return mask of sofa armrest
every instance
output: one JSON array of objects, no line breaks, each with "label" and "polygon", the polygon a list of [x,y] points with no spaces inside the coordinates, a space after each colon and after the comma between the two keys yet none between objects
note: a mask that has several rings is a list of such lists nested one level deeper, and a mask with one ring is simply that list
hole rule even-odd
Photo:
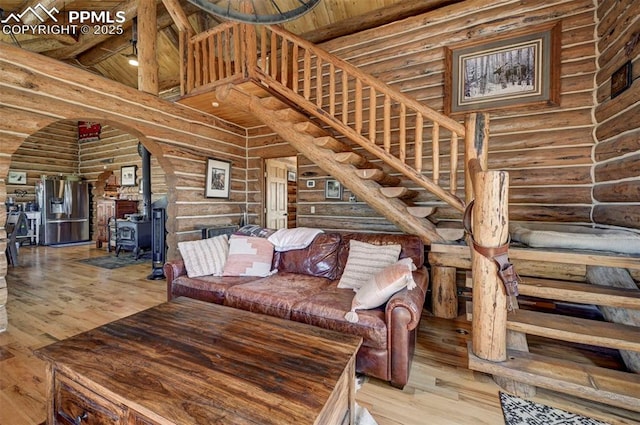
[{"label": "sofa armrest", "polygon": [[410,331],[416,328],[419,324],[424,304],[429,283],[429,275],[426,267],[422,267],[413,272],[413,278],[417,286],[412,290],[404,289],[393,295],[388,302],[386,308],[386,315],[387,323],[391,328],[395,327],[392,321],[394,316],[393,310],[401,307],[406,309],[410,315],[408,323],[406,325],[406,330]]},{"label": "sofa armrest", "polygon": [[164,263],[163,270],[166,277],[167,285],[167,300],[173,299],[171,290],[173,281],[180,276],[187,275],[186,269],[183,260],[175,260]]}]

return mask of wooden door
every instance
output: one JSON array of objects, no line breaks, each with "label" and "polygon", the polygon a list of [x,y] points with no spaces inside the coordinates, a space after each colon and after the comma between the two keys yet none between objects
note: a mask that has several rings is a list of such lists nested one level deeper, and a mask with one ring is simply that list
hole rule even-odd
[{"label": "wooden door", "polygon": [[286,164],[273,159],[266,159],[266,223],[268,228],[276,229],[287,228],[287,174],[288,170]]}]

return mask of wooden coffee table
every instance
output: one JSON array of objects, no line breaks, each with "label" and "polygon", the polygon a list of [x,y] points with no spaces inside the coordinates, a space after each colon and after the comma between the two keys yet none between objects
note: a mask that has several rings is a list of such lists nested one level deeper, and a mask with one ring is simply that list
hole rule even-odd
[{"label": "wooden coffee table", "polygon": [[174,300],[37,350],[37,355],[48,361],[48,424],[111,424],[134,425],[157,424],[258,424],[332,424],[353,423],[355,359],[361,338],[285,320],[185,298]]}]

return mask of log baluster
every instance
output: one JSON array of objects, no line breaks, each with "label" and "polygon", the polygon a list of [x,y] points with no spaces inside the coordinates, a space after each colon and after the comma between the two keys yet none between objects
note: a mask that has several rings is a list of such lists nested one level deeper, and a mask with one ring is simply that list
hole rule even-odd
[{"label": "log baluster", "polygon": [[322,71],[323,63],[321,57],[316,56],[316,104],[318,108],[322,108],[322,98],[323,80]]},{"label": "log baluster", "polygon": [[372,144],[376,144],[376,134],[377,112],[376,110],[377,106],[376,92],[374,87],[370,87],[369,108],[369,140]]},{"label": "log baluster", "polygon": [[400,104],[399,129],[399,157],[402,162],[406,164],[406,142],[407,144],[406,137],[406,104]]},{"label": "log baluster", "polygon": [[332,62],[329,65],[329,112],[331,116],[334,116],[336,111],[336,104],[335,106],[336,98],[336,89],[335,84],[336,86],[335,75],[335,66]]},{"label": "log baluster", "polygon": [[383,144],[385,152],[389,153],[391,144],[391,122],[390,124],[391,119],[390,114],[391,116],[391,100],[388,94],[385,94],[384,98],[383,119],[384,124],[383,125]]},{"label": "log baluster", "polygon": [[362,117],[362,112],[363,107],[362,102],[362,82],[360,79],[356,79],[355,84],[355,104],[354,108],[355,116],[355,129],[358,134],[362,134],[362,128],[363,124]]},{"label": "log baluster", "polygon": [[415,143],[415,168],[417,172],[421,172],[423,165],[423,128],[424,124],[423,121],[423,117],[419,112],[416,117]]},{"label": "log baluster", "polygon": [[440,169],[440,137],[439,124],[434,121],[432,129],[432,153],[433,169],[433,173],[432,180],[437,184],[439,183]]},{"label": "log baluster", "polygon": [[458,134],[452,131],[450,146],[451,150],[450,157],[450,193],[455,194],[457,191],[457,180],[458,158]]},{"label": "log baluster", "polygon": [[307,49],[305,49],[303,67],[303,95],[306,100],[310,100],[311,85],[310,87],[311,73],[311,52]]}]

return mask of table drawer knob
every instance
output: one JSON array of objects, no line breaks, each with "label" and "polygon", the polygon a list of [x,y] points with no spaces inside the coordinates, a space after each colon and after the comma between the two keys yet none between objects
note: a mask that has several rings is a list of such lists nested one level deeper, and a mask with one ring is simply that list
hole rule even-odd
[{"label": "table drawer knob", "polygon": [[80,415],[74,418],[66,413],[62,411],[58,411],[58,415],[61,417],[70,424],[75,425],[81,425],[83,421],[88,419],[88,413],[84,412]]}]

